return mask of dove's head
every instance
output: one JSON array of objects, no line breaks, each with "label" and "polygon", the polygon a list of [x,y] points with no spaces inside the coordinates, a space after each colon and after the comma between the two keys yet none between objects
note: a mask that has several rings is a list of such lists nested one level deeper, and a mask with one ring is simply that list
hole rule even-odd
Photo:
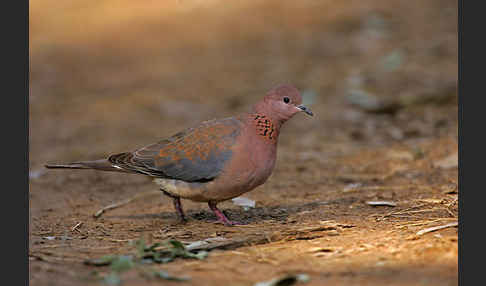
[{"label": "dove's head", "polygon": [[263,99],[263,100],[256,105],[255,108],[259,112],[263,113],[270,117],[283,123],[297,113],[304,112],[309,115],[314,116],[310,109],[302,105],[302,98],[298,90],[294,87],[290,85],[279,85],[268,92]]}]

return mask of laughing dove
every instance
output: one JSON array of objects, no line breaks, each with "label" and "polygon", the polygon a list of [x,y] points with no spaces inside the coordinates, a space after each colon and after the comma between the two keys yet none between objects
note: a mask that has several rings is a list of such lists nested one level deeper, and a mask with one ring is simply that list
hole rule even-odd
[{"label": "laughing dove", "polygon": [[154,178],[153,181],[158,184],[162,192],[173,199],[174,206],[180,220],[185,221],[184,213],[180,202],[181,198],[199,202],[207,202],[219,221],[226,225],[239,224],[230,220],[216,207],[217,203],[237,197],[263,184],[271,174],[275,165],[278,137],[283,124],[298,112],[304,112],[309,115],[314,115],[308,108],[302,105],[302,98],[297,89],[289,85],[280,85],[270,90],[261,101],[255,104],[250,112],[227,118],[210,120],[176,134],[166,139],[133,151],[112,155],[105,159],[90,161],[83,161],[64,164],[47,164],[46,168],[92,169],[143,174]]}]

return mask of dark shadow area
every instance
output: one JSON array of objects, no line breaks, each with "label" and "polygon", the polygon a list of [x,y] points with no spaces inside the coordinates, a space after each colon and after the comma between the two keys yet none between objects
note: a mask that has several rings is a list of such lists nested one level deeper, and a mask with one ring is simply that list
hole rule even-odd
[{"label": "dark shadow area", "polygon": [[[344,207],[357,201],[357,198],[349,197],[327,201],[323,201],[300,204],[287,205],[268,207],[257,207],[246,210],[240,209],[221,209],[225,215],[240,222],[247,224],[256,223],[270,220],[280,222],[286,222],[289,216],[304,211],[313,211],[323,206],[336,204]],[[107,219],[111,218],[124,219],[168,219],[176,221],[177,217],[175,211],[173,212],[164,212],[156,214],[121,215],[103,215],[103,217]],[[189,210],[186,213],[189,219],[199,221],[212,222],[217,220],[216,216],[209,210],[193,211]]]}]

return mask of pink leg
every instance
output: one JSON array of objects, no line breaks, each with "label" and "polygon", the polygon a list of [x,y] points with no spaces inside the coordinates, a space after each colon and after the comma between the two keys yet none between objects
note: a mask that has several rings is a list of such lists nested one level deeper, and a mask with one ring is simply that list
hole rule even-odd
[{"label": "pink leg", "polygon": [[173,202],[175,210],[176,209],[178,217],[180,222],[186,222],[187,220],[185,217],[185,215],[182,207],[181,202],[179,197],[173,197]]},{"label": "pink leg", "polygon": [[180,222],[185,222],[187,221],[185,217],[185,216],[180,199],[180,197],[178,197],[174,196],[163,190],[164,194],[172,198],[174,207],[177,213],[178,218]]},{"label": "pink leg", "polygon": [[216,207],[217,203],[215,202],[210,202],[212,201],[208,202],[208,204],[209,207],[219,219],[217,220],[227,226],[237,225],[241,225],[241,223],[235,221],[231,221]]}]

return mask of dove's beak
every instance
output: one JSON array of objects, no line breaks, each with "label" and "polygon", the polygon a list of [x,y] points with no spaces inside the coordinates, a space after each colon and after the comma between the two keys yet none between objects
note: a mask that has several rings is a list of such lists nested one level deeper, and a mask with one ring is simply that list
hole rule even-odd
[{"label": "dove's beak", "polygon": [[300,109],[307,114],[311,116],[313,116],[313,112],[308,108],[303,105],[299,105],[301,106],[296,106]]}]

